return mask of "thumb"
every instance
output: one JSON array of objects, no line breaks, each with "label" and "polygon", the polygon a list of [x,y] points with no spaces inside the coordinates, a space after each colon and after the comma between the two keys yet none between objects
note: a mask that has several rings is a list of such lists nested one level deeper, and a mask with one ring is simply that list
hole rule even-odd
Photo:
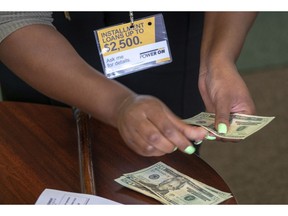
[{"label": "thumb", "polygon": [[220,100],[217,101],[215,113],[215,127],[220,134],[226,134],[229,128],[230,124],[230,113],[231,107],[230,100],[227,100],[227,97],[226,99]]}]

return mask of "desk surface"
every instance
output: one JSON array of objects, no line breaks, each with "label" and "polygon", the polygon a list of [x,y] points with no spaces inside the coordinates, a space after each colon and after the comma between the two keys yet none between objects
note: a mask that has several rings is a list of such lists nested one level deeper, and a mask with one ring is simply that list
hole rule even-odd
[{"label": "desk surface", "polygon": [[[0,102],[0,204],[34,204],[41,193],[46,188],[56,189],[73,192],[81,192],[80,185],[78,152],[76,123],[71,110],[67,108],[56,107],[44,105],[14,102]],[[113,180],[119,177],[124,173],[135,171],[151,165],[157,162],[161,161],[187,175],[220,190],[232,193],[228,186],[222,178],[206,163],[200,158],[195,155],[187,155],[179,151],[160,157],[143,157],[138,155],[126,147],[116,129],[101,123],[93,119],[91,123],[92,127],[93,140],[92,151],[94,167],[95,183],[97,195],[125,204],[160,204],[158,201],[123,187]],[[234,197],[222,203],[225,204],[237,204]]]}]

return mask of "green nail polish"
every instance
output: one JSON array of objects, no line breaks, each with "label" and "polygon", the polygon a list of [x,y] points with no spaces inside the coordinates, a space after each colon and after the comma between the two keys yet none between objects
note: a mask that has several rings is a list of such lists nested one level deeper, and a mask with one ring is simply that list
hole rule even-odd
[{"label": "green nail polish", "polygon": [[227,132],[227,128],[226,124],[222,123],[219,123],[218,126],[218,133],[222,134],[226,134]]},{"label": "green nail polish", "polygon": [[207,135],[205,138],[205,139],[210,140],[216,140],[216,137],[215,136]]},{"label": "green nail polish", "polygon": [[191,155],[192,154],[195,152],[195,148],[193,146],[189,146],[183,151],[186,153]]},{"label": "green nail polish", "polygon": [[173,151],[173,152],[177,150],[179,148],[175,147]]}]

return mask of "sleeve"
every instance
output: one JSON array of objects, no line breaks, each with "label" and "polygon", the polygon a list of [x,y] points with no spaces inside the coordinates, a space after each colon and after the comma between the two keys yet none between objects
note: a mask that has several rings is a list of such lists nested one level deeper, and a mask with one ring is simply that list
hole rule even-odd
[{"label": "sleeve", "polygon": [[9,35],[15,31],[23,27],[34,24],[43,24],[53,26],[52,21],[53,23],[52,12],[0,12],[0,43]]}]

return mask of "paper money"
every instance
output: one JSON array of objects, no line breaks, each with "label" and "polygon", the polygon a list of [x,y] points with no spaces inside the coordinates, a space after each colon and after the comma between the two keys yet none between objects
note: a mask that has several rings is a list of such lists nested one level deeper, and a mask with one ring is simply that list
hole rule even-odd
[{"label": "paper money", "polygon": [[143,194],[147,196],[151,197],[159,201],[164,204],[170,204],[164,200],[163,200],[148,189],[143,186],[140,184],[132,180],[127,177],[123,176],[120,177],[114,180],[123,186],[127,187],[128,188]]},{"label": "paper money", "polygon": [[231,114],[230,117],[230,124],[228,132],[226,134],[222,134],[218,133],[214,126],[215,122],[215,114],[211,113],[202,112],[195,116],[187,119],[182,120],[185,122],[185,123],[200,126],[204,128],[215,135],[221,138],[230,139],[244,139],[256,132],[265,126],[272,121],[275,117],[271,117],[257,116],[241,114]]},{"label": "paper money", "polygon": [[164,204],[179,204],[183,205],[202,204],[218,204],[233,196],[229,193],[224,192],[202,183],[181,173],[165,164],[161,162],[159,162],[149,167],[135,172],[125,174],[121,177],[115,180],[116,181],[124,186],[147,195],[156,199]]}]

